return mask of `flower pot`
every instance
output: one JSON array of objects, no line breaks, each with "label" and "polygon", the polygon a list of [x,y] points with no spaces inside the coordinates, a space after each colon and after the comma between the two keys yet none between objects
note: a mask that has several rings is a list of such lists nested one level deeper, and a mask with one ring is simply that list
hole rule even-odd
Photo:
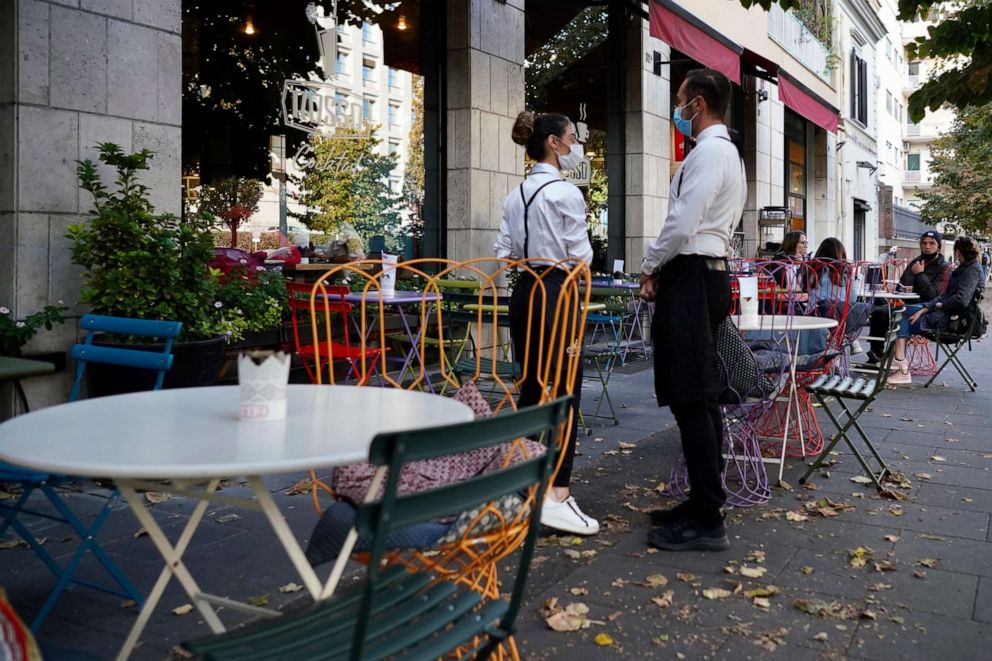
[{"label": "flower pot", "polygon": [[[213,385],[218,379],[225,355],[226,339],[222,334],[206,340],[177,343],[173,344],[172,352],[174,357],[172,369],[166,372],[163,388],[175,388],[197,387]],[[156,373],[151,370],[103,364],[92,363],[87,366],[88,397],[94,397],[150,390],[154,385]],[[123,344],[98,340],[94,344],[149,351],[161,351],[163,344]]]}]

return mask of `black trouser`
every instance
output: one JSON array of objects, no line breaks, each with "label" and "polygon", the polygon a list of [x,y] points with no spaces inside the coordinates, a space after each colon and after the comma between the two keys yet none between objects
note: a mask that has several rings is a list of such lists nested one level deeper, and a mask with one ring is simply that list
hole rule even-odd
[{"label": "black trouser", "polygon": [[[509,309],[511,332],[514,348],[514,360],[522,363],[529,347],[529,357],[518,400],[518,408],[540,403],[543,393],[538,377],[540,367],[538,355],[544,360],[548,359],[555,310],[562,286],[567,274],[560,269],[555,269],[542,277],[545,295],[539,290],[534,294],[533,309],[529,316],[528,309],[532,291],[538,280],[529,273],[522,274],[512,293]],[[552,485],[561,487],[569,487],[574,459],[582,381],[582,364],[580,359],[576,376],[572,404],[572,419],[560,467]],[[559,365],[558,374],[550,374],[551,383],[558,383],[566,377],[567,357],[566,361]],[[542,316],[545,320],[543,334],[538,332]],[[560,338],[563,331],[570,335],[568,328],[556,332],[556,338]],[[530,333],[528,333],[528,316],[532,319]]]},{"label": "black trouser", "polygon": [[[890,308],[888,304],[881,304],[873,307],[870,315],[869,330],[870,337],[876,338],[884,338],[888,332],[890,319]],[[884,349],[884,341],[881,339],[876,340],[872,339],[869,343],[872,354],[876,357],[880,359]]]},{"label": "black trouser", "polygon": [[[718,388],[709,388],[714,394],[695,401],[673,402],[670,407],[680,430],[682,447],[690,484],[689,504],[693,515],[705,525],[720,521],[720,510],[726,499],[722,483],[724,463],[722,452],[724,432],[721,413],[717,399]],[[706,351],[711,351],[716,361],[716,339],[719,326],[728,315],[732,298],[728,272],[706,270],[703,275],[706,295],[706,304],[712,341],[704,344]],[[663,347],[656,347],[656,360],[665,360]],[[664,314],[664,308],[660,308],[655,314]]]}]

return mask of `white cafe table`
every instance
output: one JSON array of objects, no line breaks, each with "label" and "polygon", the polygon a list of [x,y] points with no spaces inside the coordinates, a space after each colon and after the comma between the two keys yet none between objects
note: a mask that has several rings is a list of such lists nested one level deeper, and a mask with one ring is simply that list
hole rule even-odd
[{"label": "white cafe table", "polygon": [[[779,463],[779,483],[783,478],[790,419],[794,407],[799,435],[798,442],[804,457],[805,455],[805,444],[801,412],[799,407],[796,368],[799,346],[799,335],[804,331],[833,329],[838,325],[838,321],[831,318],[800,315],[733,315],[730,317],[740,331],[751,331],[780,332],[785,334],[786,347],[791,357],[789,361],[790,396],[786,406],[786,417],[783,429],[781,457],[773,459],[766,458],[762,460],[771,463]],[[795,341],[793,347],[792,336],[795,332]]]},{"label": "white cafe table", "polygon": [[860,292],[859,297],[863,299],[892,300],[900,300],[906,302],[917,301],[921,298],[918,294],[911,292],[894,292],[878,291],[864,290]]},{"label": "white cafe table", "polygon": [[[113,478],[166,563],[119,655],[120,660],[128,657],[171,578],[175,576],[214,633],[226,630],[213,607],[214,603],[259,615],[275,615],[279,613],[203,592],[181,559],[210,501],[262,511],[314,600],[331,596],[353,546],[346,546],[325,584],[318,578],[260,477],[265,475],[341,465],[366,460],[372,438],[379,432],[406,430],[469,421],[474,416],[467,406],[450,398],[420,392],[370,387],[290,385],[287,392],[288,414],[284,420],[265,422],[239,420],[239,387],[231,386],[153,391],[91,399],[52,407],[16,417],[0,425],[0,459],[37,470],[88,477]],[[199,500],[175,544],[171,543],[137,493],[139,488],[161,491],[163,486],[149,481],[170,479],[169,492]],[[221,478],[245,475],[255,499],[238,498],[216,493]]]}]

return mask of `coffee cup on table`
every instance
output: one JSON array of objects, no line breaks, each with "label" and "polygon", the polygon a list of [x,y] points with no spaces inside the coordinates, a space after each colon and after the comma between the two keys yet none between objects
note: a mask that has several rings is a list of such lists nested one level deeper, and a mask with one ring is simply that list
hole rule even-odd
[{"label": "coffee cup on table", "polygon": [[240,402],[239,417],[244,420],[261,421],[277,420],[285,418],[287,413],[286,391],[291,360],[289,354],[283,352],[261,351],[241,353],[238,358],[238,376],[240,391]]},{"label": "coffee cup on table", "polygon": [[758,307],[758,278],[753,276],[748,276],[738,278],[740,305],[740,311],[742,316],[756,316],[759,314]]},{"label": "coffee cup on table", "polygon": [[396,265],[398,261],[398,256],[388,254],[383,251],[382,256],[383,265],[382,266],[382,274],[380,280],[380,285],[383,296],[393,296],[395,292],[396,270]]}]

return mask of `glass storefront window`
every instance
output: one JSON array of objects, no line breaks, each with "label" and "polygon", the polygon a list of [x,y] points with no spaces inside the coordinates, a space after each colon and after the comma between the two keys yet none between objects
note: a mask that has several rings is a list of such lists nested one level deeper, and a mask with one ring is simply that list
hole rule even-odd
[{"label": "glass storefront window", "polygon": [[786,203],[792,212],[791,229],[806,232],[807,228],[807,197],[808,177],[806,135],[806,121],[787,108],[785,116],[785,131]]}]

